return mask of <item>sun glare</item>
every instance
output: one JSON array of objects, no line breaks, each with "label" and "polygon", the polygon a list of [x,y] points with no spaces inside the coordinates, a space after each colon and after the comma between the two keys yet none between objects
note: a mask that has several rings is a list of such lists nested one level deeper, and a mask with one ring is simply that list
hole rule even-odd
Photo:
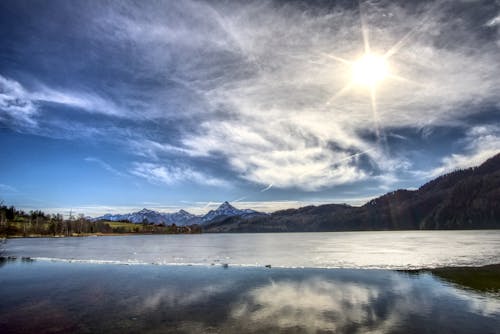
[{"label": "sun glare", "polygon": [[386,61],[383,57],[372,54],[366,54],[352,64],[352,69],[353,81],[358,84],[369,86],[374,86],[384,80],[388,74],[388,69]]}]

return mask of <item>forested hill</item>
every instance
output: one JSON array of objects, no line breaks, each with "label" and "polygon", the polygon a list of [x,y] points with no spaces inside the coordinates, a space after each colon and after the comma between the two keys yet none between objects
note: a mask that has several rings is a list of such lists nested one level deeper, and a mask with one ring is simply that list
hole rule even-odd
[{"label": "forested hill", "polygon": [[270,232],[381,230],[426,229],[473,229],[500,228],[500,153],[478,166],[463,170],[459,170],[439,177],[423,185],[417,190],[397,190],[372,200],[360,207],[333,204],[278,211],[267,216],[244,219],[233,217],[204,226],[204,232]]}]

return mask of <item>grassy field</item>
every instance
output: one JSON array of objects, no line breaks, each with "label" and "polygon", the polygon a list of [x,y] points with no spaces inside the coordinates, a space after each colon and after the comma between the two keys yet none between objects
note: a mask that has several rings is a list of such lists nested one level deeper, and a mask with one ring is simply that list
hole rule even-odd
[{"label": "grassy field", "polygon": [[128,222],[107,222],[108,225],[114,230],[122,230],[127,232],[128,233],[142,233],[147,232],[142,224],[136,224]]},{"label": "grassy field", "polygon": [[0,236],[5,236],[10,238],[23,237],[53,237],[103,235],[134,234],[158,234],[201,233],[201,228],[193,226],[187,227],[186,226],[143,224],[136,224],[128,222],[114,222],[110,221],[98,222],[81,222],[75,221],[60,223],[56,226],[52,223],[46,222],[34,223],[30,223],[19,221],[9,222],[6,230],[4,227],[4,233],[0,233]]}]

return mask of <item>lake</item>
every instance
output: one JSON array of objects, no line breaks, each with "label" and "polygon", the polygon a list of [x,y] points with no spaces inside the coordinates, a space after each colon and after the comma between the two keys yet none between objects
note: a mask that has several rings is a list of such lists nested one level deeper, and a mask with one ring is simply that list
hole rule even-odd
[{"label": "lake", "polygon": [[453,266],[483,266],[500,262],[500,231],[408,231],[402,232],[299,233],[289,234],[223,234],[132,236],[8,240],[5,255],[18,258],[0,261],[0,333],[9,333],[236,333],[500,333],[500,269],[497,265],[482,268],[430,269]]},{"label": "lake", "polygon": [[41,259],[130,264],[190,265],[208,265],[226,263],[230,265],[247,266],[258,266],[271,265],[275,267],[394,269],[412,269],[454,266],[480,266],[500,262],[500,230],[483,230],[481,231],[400,231],[364,232],[298,233],[233,234],[163,235],[141,235],[71,238],[12,239],[8,242],[7,255]]}]

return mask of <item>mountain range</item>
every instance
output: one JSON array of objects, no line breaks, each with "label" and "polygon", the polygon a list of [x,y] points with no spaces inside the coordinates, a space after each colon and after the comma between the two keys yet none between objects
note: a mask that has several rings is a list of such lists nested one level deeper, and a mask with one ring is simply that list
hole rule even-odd
[{"label": "mountain range", "polygon": [[201,224],[204,232],[307,232],[330,231],[391,230],[446,229],[471,229],[500,228],[500,154],[497,154],[479,166],[453,172],[439,177],[425,184],[416,190],[399,189],[388,193],[357,207],[344,204],[329,204],[317,206],[308,206],[295,209],[280,210],[269,214],[249,209],[239,210],[226,201],[217,208],[203,215],[195,215],[183,210],[172,213],[166,213],[145,209],[133,213],[112,215],[108,214],[92,219],[99,220],[159,223],[182,225]]},{"label": "mountain range", "polygon": [[268,215],[264,213],[249,209],[237,209],[228,202],[226,201],[214,210],[210,210],[206,215],[195,215],[181,209],[177,212],[171,213],[167,213],[150,210],[145,208],[139,211],[125,214],[106,214],[102,216],[91,219],[97,221],[101,220],[108,221],[128,221],[134,223],[143,223],[143,222],[159,224],[165,224],[169,225],[174,224],[181,226],[199,224],[205,224],[218,221],[230,217],[238,217],[242,219],[246,219],[254,217]]},{"label": "mountain range", "polygon": [[204,232],[259,232],[342,231],[377,230],[411,230],[434,229],[477,229],[500,228],[500,154],[497,154],[479,166],[453,172],[439,177],[423,185],[417,190],[397,190],[374,199],[359,207],[350,206],[345,204],[330,204],[318,206],[309,206],[296,209],[281,210],[265,216],[259,216],[243,219],[237,216],[227,217],[209,223],[203,226]]}]

